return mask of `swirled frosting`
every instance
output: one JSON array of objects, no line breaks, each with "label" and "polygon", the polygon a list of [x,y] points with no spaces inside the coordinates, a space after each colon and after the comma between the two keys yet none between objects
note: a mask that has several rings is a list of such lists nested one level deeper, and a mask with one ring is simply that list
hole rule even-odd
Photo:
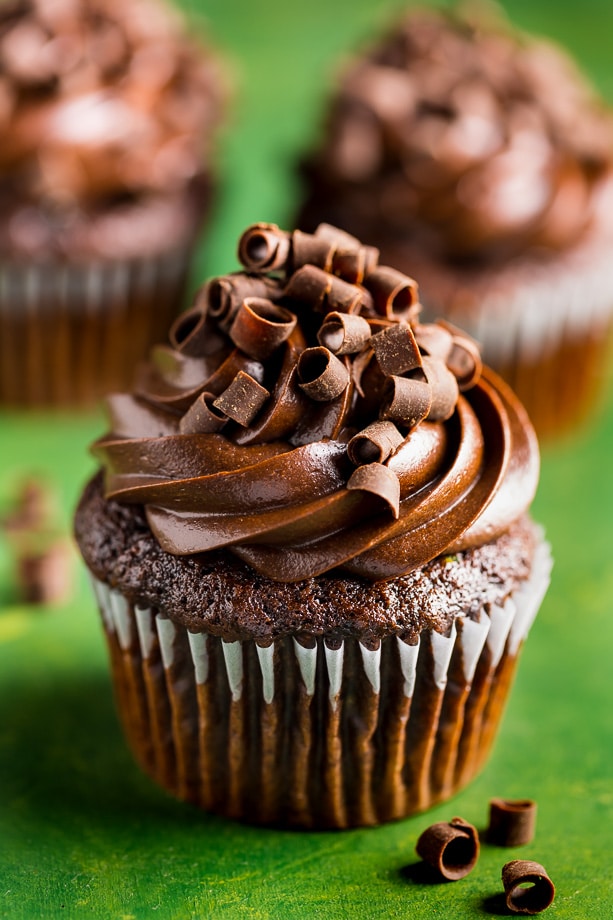
[{"label": "swirled frosting", "polygon": [[221,99],[219,67],[212,57],[184,34],[181,22],[171,10],[151,0],[12,0],[0,8],[0,207],[4,215],[3,246],[17,251],[40,248],[73,219],[79,230],[79,217],[152,202],[155,211],[164,211],[164,203],[184,195],[187,188],[210,172],[212,140],[219,119]]},{"label": "swirled frosting", "polygon": [[194,306],[174,323],[168,345],[157,346],[139,371],[134,392],[109,397],[110,430],[92,449],[104,467],[106,498],[144,505],[150,527],[164,551],[187,556],[226,548],[259,573],[275,581],[292,582],[337,569],[372,580],[386,580],[405,574],[443,553],[480,545],[504,533],[531,503],[538,477],[538,453],[533,432],[521,406],[505,385],[481,365],[475,342],[447,323],[420,324],[416,284],[412,279],[378,263],[378,251],[325,224],[314,235],[282,232],[276,225],[261,224],[248,228],[238,246],[245,270],[210,280],[198,293]]},{"label": "swirled frosting", "polygon": [[611,174],[613,135],[611,119],[566,55],[551,44],[520,35],[491,22],[475,22],[451,13],[414,10],[377,44],[346,68],[328,111],[321,145],[304,164],[308,196],[299,225],[308,230],[322,220],[330,220],[368,240],[382,244],[385,238],[416,238],[431,251],[448,258],[503,258],[535,246],[558,251],[580,238],[592,220],[594,200],[605,176]]}]

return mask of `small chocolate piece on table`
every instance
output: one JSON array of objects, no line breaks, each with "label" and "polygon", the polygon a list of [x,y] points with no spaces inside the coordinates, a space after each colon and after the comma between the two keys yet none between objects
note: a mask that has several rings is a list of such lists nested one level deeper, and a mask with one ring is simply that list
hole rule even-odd
[{"label": "small chocolate piece on table", "polygon": [[536,862],[524,860],[515,860],[505,864],[502,870],[502,880],[508,909],[514,913],[533,915],[541,912],[549,907],[554,900],[555,888],[544,867]]},{"label": "small chocolate piece on table", "polygon": [[487,831],[487,841],[494,845],[511,847],[524,845],[530,843],[534,836],[537,808],[536,802],[530,799],[518,800],[507,800],[499,798],[493,798],[490,802],[489,825]]},{"label": "small chocolate piece on table", "polygon": [[416,849],[419,856],[436,870],[446,880],[455,881],[464,877],[472,871],[478,859],[480,847],[478,833],[475,827],[460,817],[455,817],[449,822],[442,822],[431,825],[421,835],[417,842]]}]

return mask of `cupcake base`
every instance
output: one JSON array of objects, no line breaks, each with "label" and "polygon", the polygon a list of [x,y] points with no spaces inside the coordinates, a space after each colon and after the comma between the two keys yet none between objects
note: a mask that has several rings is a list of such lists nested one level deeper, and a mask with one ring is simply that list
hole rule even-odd
[{"label": "cupcake base", "polygon": [[370,648],[355,639],[340,640],[313,639],[309,647],[290,635],[265,645],[250,641],[227,642],[210,634],[191,632],[154,609],[139,607],[98,579],[93,579],[109,647],[115,690],[128,741],[139,763],[159,784],[175,795],[215,813],[256,823],[309,828],[341,828],[381,823],[419,812],[451,796],[477,773],[489,752],[515,670],[519,652],[547,587],[551,562],[548,545],[537,543],[530,577],[501,606],[489,605],[472,618],[457,618],[448,637],[425,629],[414,646],[392,635]]},{"label": "cupcake base", "polygon": [[9,407],[34,407],[91,404],[107,392],[124,389],[131,384],[136,363],[144,357],[150,344],[163,340],[167,329],[183,305],[192,248],[191,242],[158,255],[142,258],[110,260],[81,263],[0,264],[0,404]]}]

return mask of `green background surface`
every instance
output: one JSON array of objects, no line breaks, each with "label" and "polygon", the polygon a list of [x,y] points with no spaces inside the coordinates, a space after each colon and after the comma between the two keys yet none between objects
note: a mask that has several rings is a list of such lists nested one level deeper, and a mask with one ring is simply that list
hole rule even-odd
[{"label": "green background surface", "polygon": [[[613,609],[613,387],[594,423],[564,443],[544,450],[542,480],[533,512],[546,527],[556,560],[552,586],[526,645],[517,680],[492,759],[480,777],[453,801],[421,816],[378,829],[319,834],[266,831],[214,818],[171,800],[137,770],[125,747],[114,712],[102,635],[84,574],[74,556],[75,588],[71,602],[53,611],[13,604],[8,555],[0,556],[0,916],[12,918],[237,918],[468,918],[500,915],[500,868],[509,858],[532,858],[546,865],[558,888],[548,918],[613,918],[612,854],[613,850],[613,695],[612,691]],[[202,244],[196,276],[233,269],[235,239],[246,224],[258,219],[287,221],[296,201],[291,162],[312,134],[335,58],[373,31],[400,4],[367,0],[310,0],[302,5],[276,0],[209,0],[205,7],[211,30],[234,70],[234,107],[222,145],[223,187],[209,240]],[[0,514],[24,473],[39,472],[59,491],[66,529],[79,492],[93,466],[86,447],[103,429],[102,414],[76,415],[0,414]],[[475,872],[456,884],[425,885],[415,872],[415,841],[427,824],[459,814],[483,828],[490,796],[533,797],[539,802],[538,832],[532,845],[513,851],[485,846]],[[577,55],[608,98],[613,100],[613,6],[610,1],[508,0],[515,22],[563,40]]]}]

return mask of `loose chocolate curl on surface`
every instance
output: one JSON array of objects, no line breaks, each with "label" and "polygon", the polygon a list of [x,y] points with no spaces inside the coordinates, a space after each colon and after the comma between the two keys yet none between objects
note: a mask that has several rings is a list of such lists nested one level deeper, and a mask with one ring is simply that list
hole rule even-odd
[{"label": "loose chocolate curl on surface", "polygon": [[386,376],[399,375],[422,366],[422,360],[419,348],[409,324],[399,323],[385,328],[371,337],[370,344],[374,351],[379,365],[382,371]]},{"label": "loose chocolate curl on surface", "polygon": [[228,420],[228,416],[217,410],[214,405],[215,399],[214,393],[201,393],[180,420],[179,429],[182,434],[207,433],[217,432],[222,429]]},{"label": "loose chocolate curl on surface", "polygon": [[345,364],[338,359],[326,348],[320,346],[306,349],[300,356],[297,368],[300,388],[312,399],[321,402],[331,401],[341,395],[349,384],[350,376]]},{"label": "loose chocolate curl on surface", "polygon": [[357,467],[348,480],[347,487],[348,491],[357,490],[366,491],[382,499],[389,507],[395,519],[399,517],[400,485],[397,475],[388,467],[378,462]]},{"label": "loose chocolate curl on surface", "polygon": [[235,317],[228,333],[235,345],[248,355],[258,360],[265,360],[290,336],[298,321],[294,314],[264,298],[249,297],[244,300]]},{"label": "loose chocolate curl on surface", "polygon": [[542,912],[550,906],[555,896],[555,887],[543,866],[535,862],[524,860],[514,860],[504,865],[502,871],[502,880],[508,909],[514,913],[532,915]]},{"label": "loose chocolate curl on surface", "polygon": [[528,799],[522,800],[506,800],[499,798],[495,798],[490,801],[489,818],[489,824],[486,835],[488,842],[495,845],[511,847],[524,845],[530,843],[534,837],[537,809],[536,802]]},{"label": "loose chocolate curl on surface", "polygon": [[385,420],[392,420],[413,428],[429,415],[432,403],[432,388],[426,380],[407,377],[400,377],[392,375],[387,379],[383,394],[383,399],[380,410],[380,419]]},{"label": "loose chocolate curl on surface", "polygon": [[326,317],[316,336],[321,345],[329,349],[332,353],[337,355],[354,354],[361,351],[371,337],[371,329],[368,321],[359,315],[330,312]]},{"label": "loose chocolate curl on surface", "polygon": [[470,873],[478,860],[479,852],[479,840],[476,828],[460,817],[455,817],[449,822],[442,822],[431,825],[422,833],[417,842],[416,849],[419,856],[437,871],[445,879],[451,881],[459,880]]},{"label": "loose chocolate curl on surface", "polygon": [[349,442],[347,449],[350,460],[357,465],[377,462],[382,463],[403,443],[404,437],[393,423],[389,421],[380,421],[371,424],[353,437]]},{"label": "loose chocolate curl on surface", "polygon": [[256,416],[270,395],[269,391],[262,386],[252,377],[243,371],[239,371],[227,388],[211,405],[244,427],[248,426]]},{"label": "loose chocolate curl on surface", "polygon": [[238,258],[248,271],[255,272],[267,272],[282,269],[286,266],[290,251],[290,234],[281,230],[276,224],[258,223],[247,228],[240,238],[238,246]]}]

